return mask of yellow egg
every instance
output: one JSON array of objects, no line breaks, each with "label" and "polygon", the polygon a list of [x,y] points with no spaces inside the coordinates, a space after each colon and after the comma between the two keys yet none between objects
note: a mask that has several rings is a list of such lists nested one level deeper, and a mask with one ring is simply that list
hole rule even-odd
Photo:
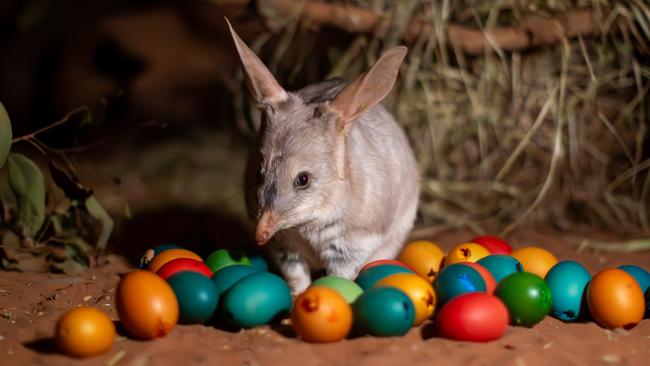
[{"label": "yellow egg", "polygon": [[511,256],[518,260],[523,267],[524,271],[535,274],[543,279],[544,279],[549,270],[558,262],[557,258],[552,253],[545,249],[533,246],[530,246],[517,249],[512,252]]},{"label": "yellow egg", "polygon": [[483,246],[479,244],[473,243],[463,243],[456,246],[450,250],[445,260],[445,266],[457,263],[466,262],[475,262],[486,256],[490,255],[489,250]]},{"label": "yellow egg", "polygon": [[131,272],[122,278],[117,288],[115,301],[121,323],[131,336],[141,339],[151,339],[166,336],[176,324],[179,316],[179,305],[175,293],[169,284],[159,276],[151,272],[143,270]]},{"label": "yellow egg", "polygon": [[416,241],[408,244],[403,248],[398,257],[399,261],[407,265],[415,271],[418,275],[432,283],[435,279],[444,259],[444,252],[439,246],[432,242],[428,241]]},{"label": "yellow egg", "polygon": [[436,302],[435,293],[431,285],[428,281],[417,275],[408,273],[398,273],[387,277],[377,282],[374,287],[393,287],[398,289],[405,293],[412,301],[415,309],[414,325],[418,325],[422,323],[432,315],[435,310]]},{"label": "yellow egg", "polygon": [[61,317],[57,323],[55,339],[57,344],[62,351],[67,354],[74,357],[81,358],[99,355],[107,352],[112,348],[116,335],[116,330],[114,325],[110,318],[103,312],[97,309],[90,307],[80,307],[71,310]]}]

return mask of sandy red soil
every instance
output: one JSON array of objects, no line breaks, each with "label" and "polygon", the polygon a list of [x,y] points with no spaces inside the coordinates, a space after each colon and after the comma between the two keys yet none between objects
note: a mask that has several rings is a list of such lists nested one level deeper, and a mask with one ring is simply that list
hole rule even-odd
[{"label": "sandy red soil", "polygon": [[[82,304],[94,306],[107,312],[113,320],[118,320],[114,305],[114,291],[121,275],[134,268],[119,255],[111,255],[107,265],[76,275],[0,272],[0,365],[145,365],[179,365],[183,364],[238,365],[417,365],[436,364],[465,365],[594,365],[602,364],[647,365],[650,359],[650,319],[646,319],[632,330],[606,330],[593,323],[565,324],[550,317],[531,328],[510,326],[503,339],[483,344],[452,341],[436,337],[431,321],[413,329],[405,337],[389,338],[362,337],[329,344],[310,344],[295,338],[288,326],[263,327],[235,332],[226,331],[209,326],[177,326],[167,337],[153,341],[138,341],[130,339],[121,333],[110,352],[94,358],[78,361],[60,353],[52,340],[56,320],[69,309]],[[550,249],[561,259],[579,260],[592,271],[627,263],[641,265],[650,270],[650,252],[626,253],[595,252],[588,249],[580,253],[559,234],[540,234],[533,231],[512,235],[513,246],[540,245]],[[434,238],[447,249],[467,238],[468,233],[447,233]]]}]

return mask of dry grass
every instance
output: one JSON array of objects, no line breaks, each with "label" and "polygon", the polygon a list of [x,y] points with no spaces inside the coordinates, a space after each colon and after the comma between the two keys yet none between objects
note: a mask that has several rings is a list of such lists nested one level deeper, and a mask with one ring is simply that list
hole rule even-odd
[{"label": "dry grass", "polygon": [[[650,86],[650,69],[648,47],[650,40],[650,7],[642,1],[421,1],[355,0],[345,4],[384,13],[387,22],[372,35],[357,34],[346,50],[331,49],[331,76],[354,77],[374,61],[380,53],[400,43],[406,27],[415,20],[430,22],[432,32],[420,34],[410,46],[410,52],[401,73],[399,85],[388,101],[411,138],[423,175],[421,213],[423,224],[438,224],[447,227],[467,226],[480,233],[487,227],[499,227],[506,233],[525,223],[549,223],[559,228],[568,228],[577,223],[632,233],[650,233],[650,147],[647,116],[650,112],[646,96]],[[587,8],[602,17],[598,36],[563,38],[555,45],[519,51],[505,51],[488,38],[489,46],[481,56],[468,56],[445,38],[447,24],[454,23],[483,30],[501,26],[518,26],[521,19],[533,13],[551,17],[576,8]],[[314,34],[296,19],[287,22],[278,35],[278,46],[267,61],[289,80],[314,69],[309,65],[318,61],[308,58],[314,47]],[[256,44],[260,48],[268,37]]]}]

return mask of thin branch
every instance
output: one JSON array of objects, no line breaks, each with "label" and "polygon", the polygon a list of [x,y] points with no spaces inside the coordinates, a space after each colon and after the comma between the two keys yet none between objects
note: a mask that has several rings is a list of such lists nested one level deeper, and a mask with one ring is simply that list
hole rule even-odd
[{"label": "thin branch", "polygon": [[42,133],[51,129],[59,126],[68,122],[70,117],[75,114],[84,110],[89,111],[89,109],[87,106],[83,106],[74,109],[70,111],[61,119],[51,124],[37,130],[31,133],[18,137],[17,137],[12,140],[12,144],[21,141],[25,141],[34,139],[38,134]]}]

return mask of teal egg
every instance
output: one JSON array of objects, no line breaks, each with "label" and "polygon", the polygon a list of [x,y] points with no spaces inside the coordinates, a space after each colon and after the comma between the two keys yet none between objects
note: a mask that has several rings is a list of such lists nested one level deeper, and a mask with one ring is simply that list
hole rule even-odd
[{"label": "teal egg", "polygon": [[274,274],[267,272],[259,272],[247,276],[239,281],[228,290],[223,297],[223,308],[226,318],[233,324],[243,328],[248,328],[266,324],[281,315],[289,312],[292,301],[290,290],[286,282],[280,277]]},{"label": "teal egg", "polygon": [[249,256],[250,263],[251,267],[252,267],[258,271],[262,272],[266,272],[269,270],[268,265],[266,261],[263,256],[257,255],[251,255],[253,256]]},{"label": "teal egg", "polygon": [[149,249],[144,253],[140,259],[138,267],[142,269],[146,268],[150,261],[157,255],[166,250],[173,249],[182,249],[183,247],[179,245],[169,243],[160,245],[159,245],[151,249]]},{"label": "teal egg", "polygon": [[618,268],[623,270],[635,278],[635,279],[639,284],[644,294],[649,287],[650,289],[650,273],[643,268],[639,266],[633,265],[622,265],[618,267]]},{"label": "teal egg", "polygon": [[407,295],[398,289],[391,287],[379,287],[377,288],[371,288],[362,293],[352,305],[354,317],[354,325],[355,331],[374,336],[400,336],[406,334],[412,326],[414,320],[415,314],[413,303]]},{"label": "teal egg", "polygon": [[579,263],[574,261],[566,260],[556,264],[550,269],[545,278],[546,283],[550,289],[552,302],[550,311],[550,315],[560,320],[567,322],[575,321],[581,318],[585,313],[586,309],[585,292],[591,276],[584,266]]},{"label": "teal egg", "polygon": [[222,268],[232,265],[239,264],[248,265],[252,264],[246,255],[244,251],[231,249],[218,249],[210,254],[204,261],[207,266],[214,272],[216,272]]},{"label": "teal egg", "polygon": [[375,283],[384,278],[391,275],[399,273],[415,273],[415,272],[405,267],[391,264],[385,264],[372,267],[360,273],[356,280],[356,282],[364,291],[374,286]]},{"label": "teal egg", "polygon": [[326,276],[318,279],[312,283],[312,286],[318,286],[327,287],[335,291],[341,295],[346,301],[349,304],[353,303],[363,292],[363,290],[358,284],[353,281],[341,277],[333,276]]},{"label": "teal egg", "polygon": [[511,256],[507,255],[490,255],[478,260],[477,263],[486,268],[492,275],[497,283],[497,284],[504,278],[514,273],[524,271],[523,267],[518,260]]},{"label": "teal egg", "polygon": [[179,305],[179,323],[188,324],[200,324],[205,322],[211,318],[217,307],[219,299],[219,289],[209,278],[202,274],[190,271],[182,271],[172,276],[167,280],[176,295]]},{"label": "teal egg", "polygon": [[434,287],[436,294],[439,306],[443,305],[450,300],[455,297],[462,294],[474,292],[486,292],[486,284],[480,273],[471,267],[460,263],[456,263],[443,268],[439,273],[434,283]]},{"label": "teal egg", "polygon": [[251,266],[245,265],[230,265],[232,266],[227,266],[213,273],[211,280],[216,284],[222,294],[227,291],[236,283],[240,280],[254,273],[260,272]]}]

